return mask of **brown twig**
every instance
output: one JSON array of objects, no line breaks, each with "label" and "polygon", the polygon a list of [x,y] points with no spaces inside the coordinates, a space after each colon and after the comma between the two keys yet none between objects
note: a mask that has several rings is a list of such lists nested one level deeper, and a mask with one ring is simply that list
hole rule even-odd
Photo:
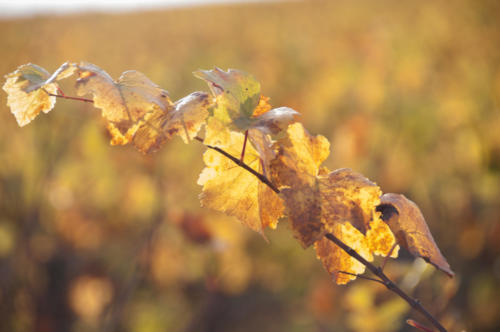
[{"label": "brown twig", "polygon": [[334,243],[342,249],[348,254],[360,262],[374,274],[381,279],[386,288],[395,293],[407,302],[413,308],[427,318],[439,331],[444,332],[448,332],[420,303],[417,299],[414,299],[408,295],[386,276],[382,269],[375,266],[369,262],[360,255],[353,249],[344,243],[339,239],[332,234],[329,233],[325,235],[326,238]]},{"label": "brown twig", "polygon": [[[204,145],[208,148],[214,150],[220,153],[226,157],[231,160],[236,164],[256,176],[259,180],[265,184],[276,193],[280,193],[280,191],[267,177],[260,173],[256,171],[247,165],[237,158],[231,155],[225,151],[217,147],[205,144]],[[202,143],[205,141],[200,137],[196,137],[194,138]]]},{"label": "brown twig", "polygon": [[378,283],[385,284],[381,280],[369,277],[362,275],[357,274],[344,271],[337,271],[337,273],[340,273],[357,277],[363,279],[376,282]]}]

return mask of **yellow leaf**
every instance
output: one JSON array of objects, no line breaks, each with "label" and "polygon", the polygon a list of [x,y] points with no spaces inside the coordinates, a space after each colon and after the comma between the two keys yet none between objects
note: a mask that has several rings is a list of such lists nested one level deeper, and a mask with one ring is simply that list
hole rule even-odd
[{"label": "yellow leaf", "polygon": [[88,94],[92,94],[95,108],[101,108],[103,117],[109,122],[110,133],[113,135],[112,143],[117,144],[127,144],[131,139],[140,126],[139,122],[143,121],[147,113],[156,113],[167,112],[173,106],[166,91],[160,88],[152,82],[142,73],[135,71],[125,71],[116,82],[104,71],[95,65],[87,63],[82,63],[77,66],[78,70],[79,78],[76,83],[78,95],[82,96]]},{"label": "yellow leaf", "polygon": [[321,198],[322,215],[323,223],[330,224],[349,222],[356,228],[364,234],[366,233],[369,223],[373,219],[375,212],[375,206],[378,205],[382,193],[379,187],[362,175],[349,169],[338,169],[324,176],[319,176],[319,191]]},{"label": "yellow leaf", "polygon": [[135,132],[132,139],[133,144],[143,153],[149,153],[158,150],[161,145],[166,139],[170,139],[174,135],[179,135],[185,143],[189,143],[197,134],[200,129],[205,122],[210,104],[210,100],[207,94],[202,92],[195,92],[178,101],[171,107],[169,107],[167,113],[160,109],[156,109],[152,112],[145,115],[143,120]]},{"label": "yellow leaf", "polygon": [[272,181],[281,189],[281,195],[285,203],[286,211],[295,235],[305,248],[316,241],[324,234],[321,219],[321,206],[317,176],[322,162],[326,159],[329,153],[329,142],[325,137],[321,136],[312,137],[300,123],[294,123],[288,127],[285,137],[277,141],[277,150],[276,157],[270,161],[270,172]]},{"label": "yellow leaf", "polygon": [[[266,226],[275,227],[278,219],[283,214],[283,206],[281,200],[277,194],[260,181],[257,177],[216,151],[209,149],[204,154],[203,158],[207,167],[201,173],[198,182],[203,188],[200,198],[202,205],[225,213],[238,218],[243,224],[260,233]],[[205,144],[218,147],[235,157],[239,157],[242,149],[244,138],[243,134],[229,130],[218,120],[212,117],[207,122]],[[259,173],[263,171],[261,159],[259,154],[252,144],[247,144],[244,163]]]},{"label": "yellow leaf", "polygon": [[[369,229],[365,235],[349,223],[339,223],[327,226],[327,230],[353,249],[364,258],[368,261],[373,261],[373,255],[377,255],[384,256],[388,255],[395,242],[394,235],[384,222],[380,218],[378,213],[376,213],[373,220],[369,224]],[[362,274],[365,270],[365,266],[342,249],[325,237],[323,237],[315,243],[315,248],[317,253],[317,257],[321,260],[325,268],[332,276],[337,284],[345,284],[352,280],[356,279],[356,276],[351,275],[341,272],[347,272],[353,274]],[[398,251],[397,247],[391,252],[391,257],[397,257]]]},{"label": "yellow leaf", "polygon": [[73,74],[75,68],[73,64],[65,63],[51,75],[44,69],[34,64],[26,64],[21,66],[12,73],[6,75],[6,81],[3,87],[8,95],[7,103],[15,117],[19,126],[24,126],[30,122],[41,112],[47,113],[53,109],[57,98],[48,94],[57,94],[58,86],[54,81],[65,78]]}]

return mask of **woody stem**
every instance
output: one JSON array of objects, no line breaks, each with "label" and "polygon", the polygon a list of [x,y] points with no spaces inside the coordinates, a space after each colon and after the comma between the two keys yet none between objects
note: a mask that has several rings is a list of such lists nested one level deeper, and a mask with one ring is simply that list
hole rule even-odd
[{"label": "woody stem", "polygon": [[360,262],[374,274],[381,279],[382,283],[386,286],[387,289],[395,293],[408,303],[413,308],[427,318],[428,321],[441,332],[448,332],[420,303],[417,299],[414,299],[408,295],[386,276],[382,269],[373,265],[365,259],[353,249],[344,243],[334,235],[329,233],[324,236],[329,240],[334,243],[338,246],[348,254]]}]

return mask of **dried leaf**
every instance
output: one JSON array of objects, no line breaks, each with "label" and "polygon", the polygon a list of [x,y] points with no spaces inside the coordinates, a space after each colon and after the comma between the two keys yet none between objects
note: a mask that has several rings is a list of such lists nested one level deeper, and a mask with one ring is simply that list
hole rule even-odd
[{"label": "dried leaf", "polygon": [[319,176],[319,190],[321,198],[321,206],[323,223],[330,224],[349,222],[360,231],[365,234],[369,226],[369,222],[373,219],[376,205],[379,203],[379,198],[382,193],[379,187],[361,174],[355,172],[350,169],[345,168],[336,170],[324,176]]},{"label": "dried leaf", "polygon": [[[200,198],[202,206],[214,209],[236,217],[245,225],[262,234],[262,230],[267,226],[275,227],[278,219],[283,214],[283,205],[278,195],[264,184],[255,176],[218,152],[209,149],[204,154],[203,158],[207,167],[201,173],[198,182],[203,188]],[[213,117],[208,120],[206,131],[205,144],[221,148],[228,153],[236,157],[240,155],[244,138],[243,134],[229,130],[222,122]],[[264,170],[258,151],[249,143],[246,149],[244,161],[248,166],[260,173]]]},{"label": "dried leaf", "polygon": [[88,94],[93,94],[94,106],[101,109],[103,117],[109,122],[108,127],[113,138],[111,144],[126,144],[131,141],[137,131],[141,126],[147,114],[151,117],[156,117],[163,112],[168,112],[172,105],[167,92],[159,87],[151,81],[142,73],[135,71],[125,71],[116,82],[104,71],[95,65],[87,63],[82,63],[78,65],[79,78],[77,81],[77,93],[81,96]]},{"label": "dried leaf", "polygon": [[317,176],[322,162],[326,159],[329,153],[329,142],[325,137],[321,136],[312,137],[299,122],[288,126],[285,137],[277,141],[278,150],[275,158],[270,161],[270,172],[272,181],[280,188],[282,197],[285,203],[286,211],[296,236],[304,247],[309,246],[320,238],[324,233],[323,225],[321,221],[321,206]]},{"label": "dried leaf", "polygon": [[73,64],[65,63],[51,76],[45,69],[34,64],[30,64],[22,65],[12,73],[6,75],[6,81],[2,88],[8,93],[7,104],[16,118],[19,126],[24,126],[30,122],[41,112],[48,113],[54,106],[57,98],[48,94],[57,94],[58,87],[55,81],[65,78],[73,74],[75,68]]},{"label": "dried leaf", "polygon": [[381,196],[381,203],[377,209],[382,213],[382,218],[389,226],[396,237],[398,244],[404,247],[413,255],[417,257],[421,257],[452,278],[454,274],[445,258],[441,253],[435,242],[423,216],[417,205],[403,195],[388,193]]}]

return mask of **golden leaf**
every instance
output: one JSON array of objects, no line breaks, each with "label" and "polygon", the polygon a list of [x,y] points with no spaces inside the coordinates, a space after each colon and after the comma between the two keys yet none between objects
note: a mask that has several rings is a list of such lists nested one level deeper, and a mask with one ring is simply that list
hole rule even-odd
[{"label": "golden leaf", "polygon": [[278,150],[275,158],[270,161],[270,172],[272,181],[281,189],[281,195],[285,203],[286,211],[295,235],[305,248],[316,241],[324,234],[321,219],[321,206],[317,176],[322,162],[326,159],[329,153],[329,142],[325,137],[321,136],[312,137],[299,122],[288,126],[285,137],[277,141]]},{"label": "golden leaf", "polygon": [[65,78],[73,74],[75,68],[73,64],[65,63],[51,75],[44,69],[34,64],[26,64],[19,67],[12,73],[6,75],[6,81],[3,88],[8,95],[7,103],[15,117],[19,126],[24,126],[30,122],[41,112],[47,113],[53,109],[57,98],[48,94],[57,94],[58,87],[55,81]]},{"label": "golden leaf", "polygon": [[[388,255],[395,243],[395,239],[393,234],[389,228],[380,218],[378,213],[376,213],[373,220],[369,224],[370,228],[365,235],[349,223],[339,223],[327,226],[327,230],[353,249],[364,258],[368,261],[373,261],[373,255],[377,255],[384,256]],[[323,237],[315,243],[315,247],[318,257],[327,271],[331,274],[337,284],[345,284],[352,280],[356,279],[356,276],[350,275],[342,272],[361,275],[365,270],[365,266],[342,249],[325,237]],[[391,257],[397,257],[398,253],[397,247],[391,252]]]},{"label": "golden leaf", "polygon": [[132,140],[133,144],[143,153],[149,153],[158,150],[161,145],[166,139],[170,139],[174,135],[179,135],[185,143],[189,143],[197,134],[200,129],[205,122],[210,104],[210,100],[207,94],[203,92],[195,92],[178,101],[165,112],[161,109],[157,109],[150,113],[146,114],[139,127],[134,134]]},{"label": "golden leaf", "polygon": [[382,218],[389,226],[396,237],[398,244],[407,249],[413,255],[417,257],[421,257],[428,262],[452,278],[454,274],[445,258],[441,253],[433,238],[425,220],[420,210],[416,204],[404,196],[399,194],[388,193],[381,196],[381,203],[378,210],[382,212]]},{"label": "golden leaf", "polygon": [[253,117],[257,117],[267,112],[272,109],[272,107],[269,102],[270,98],[263,95],[261,95],[257,106],[254,110],[252,114]]},{"label": "golden leaf", "polygon": [[379,187],[364,176],[349,169],[344,168],[336,170],[324,176],[319,176],[319,191],[321,198],[322,215],[323,223],[330,224],[349,222],[360,231],[365,234],[369,226],[369,222],[373,219],[375,211],[375,207],[380,201],[379,197],[382,193]]},{"label": "golden leaf", "polygon": [[109,122],[108,128],[113,136],[112,144],[128,144],[136,132],[140,127],[140,122],[144,120],[146,114],[167,112],[172,105],[167,92],[159,87],[151,81],[142,73],[135,71],[125,71],[116,82],[104,71],[95,65],[87,63],[82,63],[77,66],[78,70],[79,78],[76,83],[78,95],[82,96],[88,94],[92,94],[95,108],[101,108],[103,117]]},{"label": "golden leaf", "polygon": [[[209,149],[204,153],[203,158],[207,167],[201,172],[198,182],[203,188],[200,198],[202,206],[214,209],[236,217],[245,225],[262,234],[263,229],[268,226],[275,227],[278,219],[283,214],[283,206],[281,200],[277,194],[260,181],[257,177],[216,151]],[[236,158],[240,155],[244,139],[244,134],[228,130],[218,119],[211,117],[207,123],[205,144],[219,147]],[[263,172],[263,165],[259,154],[252,144],[247,144],[244,163],[259,173]]]}]

